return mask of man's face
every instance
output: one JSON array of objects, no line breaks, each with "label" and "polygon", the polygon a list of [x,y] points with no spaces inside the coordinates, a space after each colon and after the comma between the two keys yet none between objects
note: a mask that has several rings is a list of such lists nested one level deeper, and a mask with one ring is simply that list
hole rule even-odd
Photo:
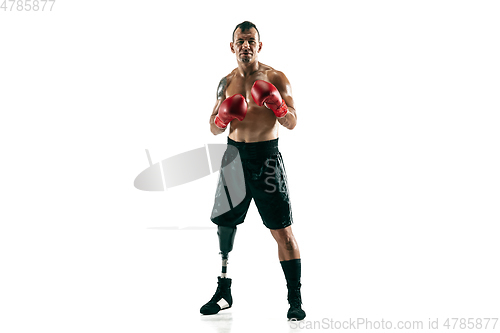
[{"label": "man's face", "polygon": [[235,31],[233,40],[230,44],[232,52],[236,54],[237,60],[246,63],[251,63],[257,58],[257,54],[261,50],[262,44],[259,40],[258,34],[255,28],[251,28],[250,30],[241,31],[239,28]]}]

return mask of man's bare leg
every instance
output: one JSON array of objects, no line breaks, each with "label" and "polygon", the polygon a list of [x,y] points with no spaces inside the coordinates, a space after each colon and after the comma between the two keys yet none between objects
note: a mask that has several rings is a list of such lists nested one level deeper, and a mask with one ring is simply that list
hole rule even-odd
[{"label": "man's bare leg", "polygon": [[288,227],[281,229],[270,230],[278,245],[278,255],[280,261],[286,261],[294,259],[300,259],[300,253],[297,242],[294,236],[290,225]]}]

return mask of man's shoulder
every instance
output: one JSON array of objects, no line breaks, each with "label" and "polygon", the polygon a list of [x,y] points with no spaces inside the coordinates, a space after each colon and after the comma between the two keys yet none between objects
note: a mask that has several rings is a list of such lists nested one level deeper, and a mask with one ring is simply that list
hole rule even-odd
[{"label": "man's shoulder", "polygon": [[237,70],[237,68],[236,68],[228,74],[226,76],[222,77],[220,82],[225,84],[228,85],[232,79],[234,77]]},{"label": "man's shoulder", "polygon": [[277,80],[282,80],[287,78],[283,72],[272,67],[271,66],[260,63],[260,70],[266,74],[266,75],[270,81]]},{"label": "man's shoulder", "polygon": [[228,84],[228,76],[223,76],[219,82],[217,89],[217,99],[219,99],[223,98]]},{"label": "man's shoulder", "polygon": [[271,77],[277,79],[282,79],[286,78],[285,74],[281,71],[273,69],[268,75],[271,79]]},{"label": "man's shoulder", "polygon": [[281,84],[287,84],[285,83],[289,81],[288,80],[284,73],[281,71],[273,69],[273,70],[268,72],[267,76],[269,80],[269,82],[273,83],[274,85]]},{"label": "man's shoulder", "polygon": [[230,73],[225,76],[226,79],[229,80],[233,78],[236,74],[238,70],[238,68],[234,68],[236,69],[233,69]]}]

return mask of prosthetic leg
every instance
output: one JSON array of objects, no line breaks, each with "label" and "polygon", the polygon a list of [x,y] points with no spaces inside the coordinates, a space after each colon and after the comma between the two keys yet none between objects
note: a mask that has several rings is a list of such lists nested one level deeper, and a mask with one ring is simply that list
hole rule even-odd
[{"label": "prosthetic leg", "polygon": [[222,257],[222,267],[221,278],[227,278],[227,273],[228,255],[230,251],[232,251],[236,229],[236,228],[222,226],[218,226],[218,230],[217,232],[219,239],[219,243],[220,253]]},{"label": "prosthetic leg", "polygon": [[236,231],[236,227],[232,227],[218,226],[218,232],[220,253],[222,257],[222,270],[221,275],[218,279],[218,286],[216,291],[211,300],[201,307],[200,313],[206,315],[216,314],[221,310],[227,309],[231,307],[233,302],[230,288],[231,286],[231,279],[227,277],[228,254],[232,250]]}]

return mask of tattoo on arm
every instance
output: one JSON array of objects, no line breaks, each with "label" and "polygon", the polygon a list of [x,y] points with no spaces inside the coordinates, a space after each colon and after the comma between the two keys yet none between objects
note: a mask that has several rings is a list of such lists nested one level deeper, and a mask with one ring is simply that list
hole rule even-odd
[{"label": "tattoo on arm", "polygon": [[224,95],[227,84],[227,79],[228,78],[224,77],[220,80],[217,90],[217,99],[221,99]]}]

